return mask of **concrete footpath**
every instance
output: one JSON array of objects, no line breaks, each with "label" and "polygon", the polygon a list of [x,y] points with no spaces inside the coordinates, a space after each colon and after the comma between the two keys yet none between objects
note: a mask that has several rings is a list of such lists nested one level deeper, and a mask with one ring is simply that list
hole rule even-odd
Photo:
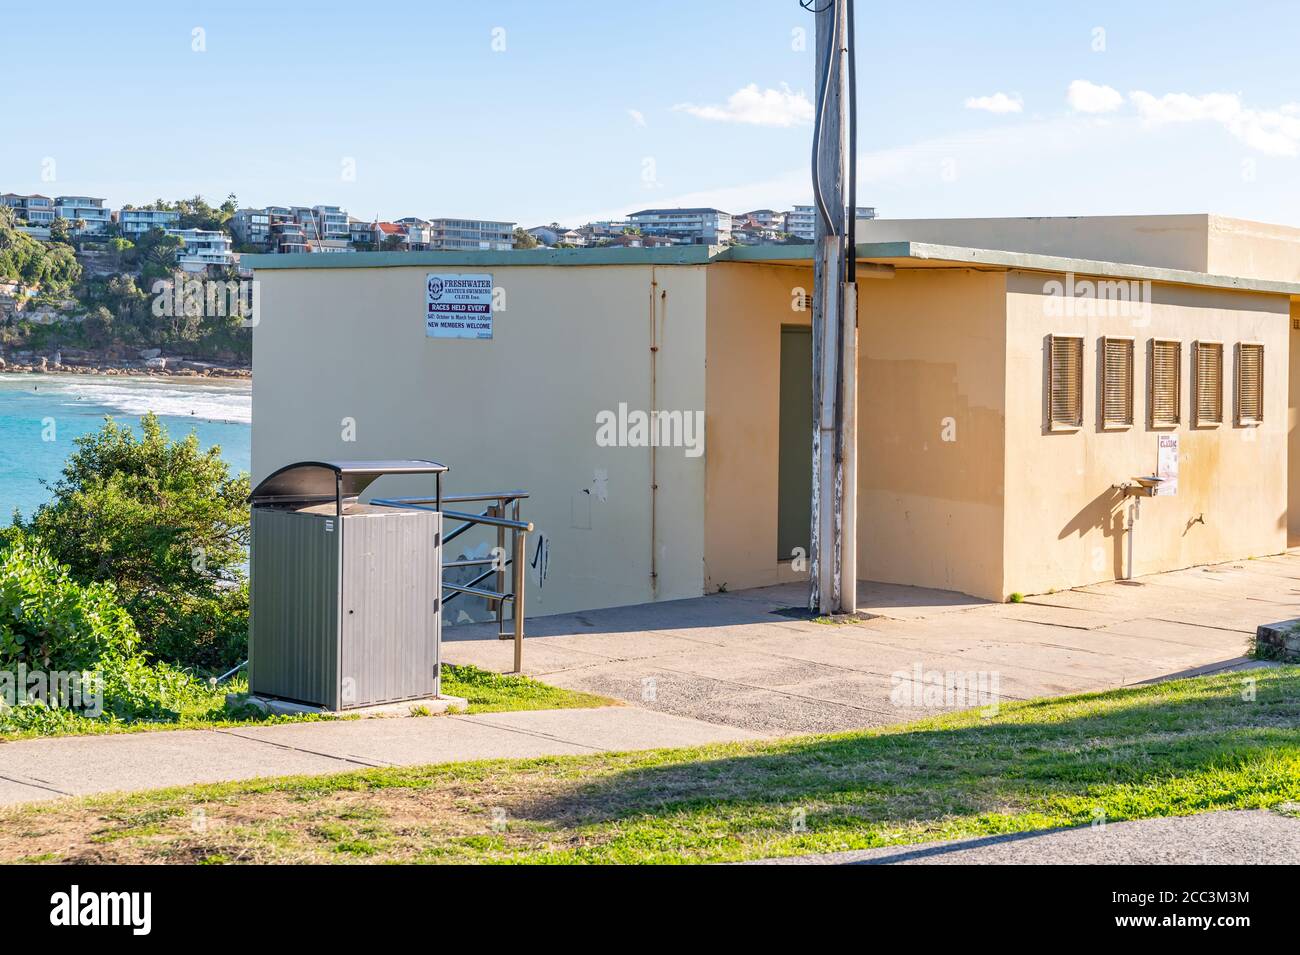
[{"label": "concrete footpath", "polygon": [[25,740],[0,744],[0,806],[117,791],[134,791],[192,784],[301,774],[320,775],[377,767],[430,764],[500,758],[521,758],[686,746],[760,738],[751,732],[628,707],[319,722],[209,730],[183,730]]},{"label": "concrete footpath", "polygon": [[988,837],[977,837],[926,844],[772,859],[750,864],[781,865],[828,864],[888,865],[1055,864],[1136,864],[1300,864],[1300,819],[1265,810],[1209,812],[1197,815],[1117,822],[1098,827],[1049,830]]},{"label": "concrete footpath", "polygon": [[[814,623],[794,609],[807,602],[807,586],[793,584],[528,620],[523,660],[525,672],[549,684],[621,699],[639,707],[774,735],[827,732],[900,723],[985,703],[968,695],[938,704],[898,692],[900,674],[911,684],[914,672],[952,686],[969,673],[997,680],[996,697],[1007,701],[1103,690],[1258,665],[1245,656],[1257,625],[1300,617],[1300,554],[1200,567],[1029,597],[1019,603],[992,603],[952,592],[859,581],[859,605],[871,618],[843,626]],[[513,666],[511,643],[497,640],[494,626],[467,624],[444,630],[444,661],[503,671]]]}]

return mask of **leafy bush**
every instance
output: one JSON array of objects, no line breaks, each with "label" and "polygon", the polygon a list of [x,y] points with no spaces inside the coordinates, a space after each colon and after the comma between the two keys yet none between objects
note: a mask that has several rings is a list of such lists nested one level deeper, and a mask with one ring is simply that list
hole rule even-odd
[{"label": "leafy bush", "polygon": [[21,663],[32,669],[91,670],[106,658],[136,655],[139,639],[129,615],[118,605],[112,587],[104,584],[79,585],[53,558],[19,539],[0,555],[0,663],[9,670]]},{"label": "leafy bush", "polygon": [[202,451],[195,434],[174,442],[156,415],[148,414],[141,420],[141,436],[108,418],[100,432],[78,438],[48,501],[28,521],[16,520],[16,533],[32,538],[81,583],[111,583],[140,635],[142,651],[152,658],[182,666],[212,670],[225,669],[245,658],[248,612],[245,564],[249,535],[248,476],[231,476],[218,448]]},{"label": "leafy bush", "polygon": [[[95,673],[102,681],[104,716],[110,719],[175,719],[181,707],[212,691],[189,674],[165,664],[149,664],[139,651],[140,640],[129,615],[118,603],[113,586],[101,583],[80,584],[49,555],[18,537],[0,552],[0,669],[13,673],[22,665],[29,670]],[[53,710],[42,702],[19,706],[1,722],[21,727],[58,728],[79,716],[67,710]]]},{"label": "leafy bush", "polygon": [[7,208],[0,209],[0,280],[20,282],[29,287],[47,290],[67,290],[81,277],[81,268],[69,246],[43,243],[14,228],[12,211]]}]

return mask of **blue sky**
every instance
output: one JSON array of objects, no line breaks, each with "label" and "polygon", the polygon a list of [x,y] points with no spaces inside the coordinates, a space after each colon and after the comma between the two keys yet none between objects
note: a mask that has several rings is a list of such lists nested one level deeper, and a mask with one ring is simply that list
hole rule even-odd
[{"label": "blue sky", "polygon": [[[112,205],[200,194],[217,201],[234,191],[243,205],[339,203],[357,217],[462,216],[573,224],[653,205],[715,205],[733,212],[809,201],[807,103],[813,91],[812,17],[791,0],[604,0],[359,2],[81,2],[0,0],[6,45],[0,96],[0,191],[104,195]],[[860,199],[889,217],[1210,212],[1300,224],[1300,4],[1293,2],[1042,2],[880,4],[859,0]],[[808,31],[802,50],[793,30]]]}]

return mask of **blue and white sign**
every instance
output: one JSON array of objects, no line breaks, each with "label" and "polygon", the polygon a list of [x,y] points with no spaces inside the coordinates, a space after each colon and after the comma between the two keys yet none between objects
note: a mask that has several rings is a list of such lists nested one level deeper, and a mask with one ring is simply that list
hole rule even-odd
[{"label": "blue and white sign", "polygon": [[493,299],[493,282],[491,274],[429,273],[426,278],[426,336],[434,338],[472,339],[491,339],[493,335],[492,307]]}]

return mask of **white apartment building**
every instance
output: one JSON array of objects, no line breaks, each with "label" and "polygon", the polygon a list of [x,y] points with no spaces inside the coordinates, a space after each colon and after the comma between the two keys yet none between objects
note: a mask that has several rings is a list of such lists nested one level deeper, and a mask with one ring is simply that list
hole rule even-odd
[{"label": "white apartment building", "polygon": [[186,272],[202,272],[213,266],[220,267],[233,265],[232,243],[230,237],[223,232],[193,229],[170,229],[167,234],[176,236],[182,240],[183,245],[177,254],[177,264]]},{"label": "white apartment building", "polygon": [[731,239],[732,225],[732,215],[713,208],[677,208],[673,209],[646,209],[630,214],[629,220],[633,226],[638,227],[644,235],[668,237],[678,244],[723,245]]},{"label": "white apartment building", "polygon": [[180,213],[175,211],[144,209],[122,209],[117,214],[118,225],[123,236],[129,238],[135,238],[154,229],[166,231],[179,228]]},{"label": "white apartment building", "polygon": [[[815,238],[816,219],[817,219],[815,208],[811,205],[795,205],[792,210],[784,214],[784,231],[797,237],[811,241]],[[876,211],[874,207],[857,206],[856,211],[856,219],[876,219]]]},{"label": "white apartment building", "polygon": [[60,196],[55,198],[55,217],[67,220],[71,223],[81,220],[85,223],[84,228],[73,230],[75,234],[98,235],[107,232],[111,217],[111,210],[104,208],[104,199],[82,196]]},{"label": "white apartment building", "polygon": [[438,218],[430,220],[431,249],[470,251],[506,251],[513,248],[513,234],[516,223],[487,220]]},{"label": "white apartment building", "polygon": [[813,205],[795,205],[792,210],[785,213],[784,231],[799,238],[812,241],[815,237],[816,214]]},{"label": "white apartment building", "polygon": [[316,231],[320,239],[327,242],[345,241],[349,240],[349,218],[346,212],[337,206],[325,205],[316,205],[310,210]]},{"label": "white apartment building", "polygon": [[0,196],[0,204],[14,209],[15,218],[32,226],[47,227],[55,217],[54,202],[51,198],[37,194],[25,195],[6,193]]}]

